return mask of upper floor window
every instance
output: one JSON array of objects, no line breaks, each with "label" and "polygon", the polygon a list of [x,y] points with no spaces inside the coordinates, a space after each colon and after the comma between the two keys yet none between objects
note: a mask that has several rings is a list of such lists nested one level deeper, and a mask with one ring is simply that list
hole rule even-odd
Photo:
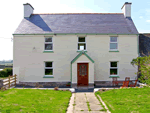
[{"label": "upper floor window", "polygon": [[52,37],[46,37],[45,40],[45,50],[48,51],[52,51],[53,49],[53,41]]},{"label": "upper floor window", "polygon": [[118,50],[118,37],[110,37],[110,50]]},{"label": "upper floor window", "polygon": [[85,37],[78,37],[78,50],[86,50],[86,41]]}]

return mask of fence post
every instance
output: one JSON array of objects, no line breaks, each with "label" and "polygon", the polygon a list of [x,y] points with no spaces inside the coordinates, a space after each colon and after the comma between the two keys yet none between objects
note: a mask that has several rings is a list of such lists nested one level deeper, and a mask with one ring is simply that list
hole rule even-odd
[{"label": "fence post", "polygon": [[9,76],[9,89],[10,87],[10,74]]},{"label": "fence post", "polygon": [[3,80],[0,80],[0,90],[3,86]]},{"label": "fence post", "polygon": [[15,87],[16,85],[16,74],[14,75],[15,77]]}]

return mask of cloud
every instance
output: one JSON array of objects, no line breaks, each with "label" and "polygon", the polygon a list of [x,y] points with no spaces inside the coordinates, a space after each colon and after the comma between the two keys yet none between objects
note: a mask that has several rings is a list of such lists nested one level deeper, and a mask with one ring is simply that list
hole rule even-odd
[{"label": "cloud", "polygon": [[144,10],[146,11],[146,15],[149,16],[150,14],[150,9],[148,9]]},{"label": "cloud", "polygon": [[145,21],[149,23],[150,21],[150,20],[147,20]]},{"label": "cloud", "polygon": [[146,9],[146,12],[149,13],[150,13],[150,9]]},{"label": "cloud", "polygon": [[142,19],[144,17],[142,16],[138,17]]},{"label": "cloud", "polygon": [[138,29],[139,33],[150,33],[150,30],[146,29]]}]

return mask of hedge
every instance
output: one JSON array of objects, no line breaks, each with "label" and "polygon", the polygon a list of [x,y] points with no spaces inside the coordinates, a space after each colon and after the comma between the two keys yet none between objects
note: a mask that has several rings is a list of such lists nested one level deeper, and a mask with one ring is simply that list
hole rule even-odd
[{"label": "hedge", "polygon": [[0,77],[8,77],[8,76],[13,74],[13,69],[11,68],[6,68],[1,71],[0,72]]}]

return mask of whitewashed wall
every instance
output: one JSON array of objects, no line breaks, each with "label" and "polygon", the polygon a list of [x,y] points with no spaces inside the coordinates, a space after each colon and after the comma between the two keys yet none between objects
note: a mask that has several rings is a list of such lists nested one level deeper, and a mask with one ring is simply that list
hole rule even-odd
[{"label": "whitewashed wall", "polygon": [[[17,80],[24,82],[54,82],[69,81],[71,80],[70,75],[71,77],[70,67],[71,69],[71,61],[79,54],[77,51],[77,45],[78,37],[75,35],[59,35],[53,36],[54,47],[54,53],[43,53],[44,49],[44,36],[40,35],[34,35],[32,36],[14,36],[14,40],[13,63],[13,74],[15,74],[19,75],[19,79]],[[95,61],[94,66],[94,77],[89,79],[91,83],[92,81],[93,83],[93,79],[96,81],[100,81],[111,80],[111,78],[109,78],[109,65],[110,61],[119,61],[119,73],[120,79],[124,79],[127,75],[134,78],[135,74],[134,74],[136,71],[130,63],[132,59],[137,57],[138,56],[137,49],[137,36],[135,35],[120,35],[118,36],[119,42],[119,52],[109,52],[109,46],[110,36],[108,35],[89,35],[86,37],[87,47],[87,54]],[[53,61],[54,63],[54,78],[43,78],[44,74],[44,61]],[[73,81],[73,82],[76,81],[75,77]],[[32,48],[35,47],[35,49]]]}]

